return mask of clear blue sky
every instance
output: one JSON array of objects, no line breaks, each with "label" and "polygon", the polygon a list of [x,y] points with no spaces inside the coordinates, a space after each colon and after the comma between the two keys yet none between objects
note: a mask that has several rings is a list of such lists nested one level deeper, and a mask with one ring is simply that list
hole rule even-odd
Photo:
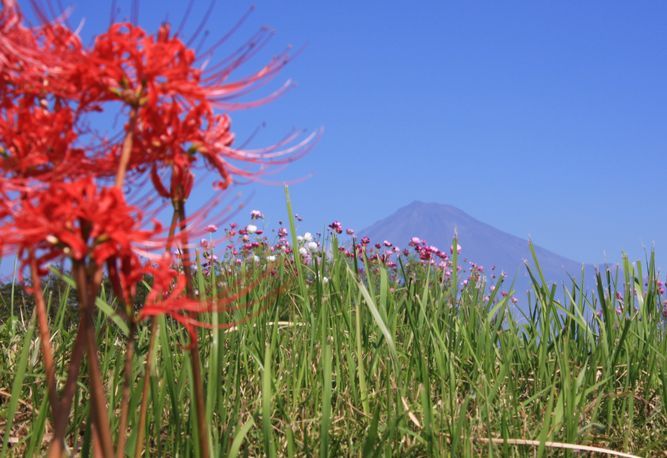
[{"label": "clear blue sky", "polygon": [[[230,44],[246,38],[264,24],[278,31],[264,56],[281,51],[287,43],[306,50],[284,70],[284,78],[293,78],[299,85],[272,105],[233,115],[234,125],[242,138],[262,122],[269,124],[254,145],[269,144],[292,127],[327,130],[314,152],[271,179],[290,180],[312,175],[307,181],[291,187],[297,211],[305,217],[304,226],[316,231],[335,218],[352,227],[362,228],[415,199],[453,204],[475,217],[520,237],[532,237],[538,244],[575,260],[590,262],[617,261],[623,249],[636,258],[655,243],[659,259],[667,257],[666,179],[667,175],[667,2],[657,1],[438,1],[422,2],[338,1],[333,2],[257,0],[256,9]],[[284,217],[283,191],[280,186],[238,187],[246,195],[256,192],[249,207],[261,209],[271,221]],[[213,38],[220,36],[254,3],[219,0],[206,25]],[[153,30],[167,14],[173,23],[179,21],[185,1],[140,1],[140,22]],[[108,21],[110,1],[74,1],[74,18],[87,17],[84,34],[99,30],[102,23]],[[195,25],[209,2],[197,0],[191,26]],[[127,17],[130,2],[118,0]],[[258,69],[261,58],[245,69]]]}]

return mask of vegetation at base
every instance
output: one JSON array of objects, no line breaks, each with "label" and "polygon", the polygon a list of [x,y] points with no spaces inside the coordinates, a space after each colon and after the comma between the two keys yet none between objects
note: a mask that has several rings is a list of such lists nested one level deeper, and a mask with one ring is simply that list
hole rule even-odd
[{"label": "vegetation at base", "polygon": [[[237,263],[222,259],[216,269],[197,269],[195,282],[200,298],[236,295],[236,311],[212,314],[206,318],[213,328],[199,333],[206,397],[206,414],[214,456],[562,456],[575,453],[552,448],[548,441],[594,446],[645,456],[660,456],[667,447],[667,329],[653,256],[644,263],[631,264],[626,258],[619,269],[602,271],[597,278],[597,290],[583,295],[575,283],[562,290],[542,280],[538,264],[529,268],[535,284],[522,313],[510,300],[486,287],[447,281],[436,268],[417,262],[398,268],[406,274],[395,276],[382,265],[372,265],[363,257],[351,260],[336,249],[321,251],[305,264],[298,255],[277,257],[270,275],[265,261]],[[0,456],[34,456],[44,452],[50,431],[49,412],[32,307],[18,286],[4,285],[0,321]],[[195,456],[196,420],[185,329],[161,315],[151,376],[146,436],[147,456]],[[114,300],[104,288],[98,301],[97,330],[112,427],[117,436],[125,341],[123,330],[107,316]],[[73,288],[62,280],[45,282],[55,349],[71,348],[77,325]],[[136,430],[150,326],[147,321],[138,330],[130,410],[126,455],[134,457]],[[87,383],[82,375],[67,444],[75,454],[90,455],[89,401]],[[62,351],[56,351],[61,381],[67,364]],[[514,439],[535,440],[537,445],[516,445]],[[216,326],[221,323],[240,323],[225,329]]]}]

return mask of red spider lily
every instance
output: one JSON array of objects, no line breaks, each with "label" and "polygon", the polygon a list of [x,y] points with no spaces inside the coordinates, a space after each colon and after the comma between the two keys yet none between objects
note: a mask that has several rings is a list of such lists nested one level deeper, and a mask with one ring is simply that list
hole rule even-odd
[{"label": "red spider lily", "polygon": [[83,149],[75,147],[74,144],[78,136],[74,129],[75,113],[67,106],[62,106],[55,110],[51,110],[33,101],[31,96],[23,96],[15,105],[0,109],[0,167],[6,178],[38,178],[51,180],[67,176],[71,178],[83,172],[86,168],[87,160]]},{"label": "red spider lily", "polygon": [[100,267],[110,258],[133,259],[137,245],[151,241],[162,229],[159,223],[155,221],[153,229],[141,229],[142,213],[136,208],[127,205],[121,190],[115,187],[98,189],[92,179],[88,179],[66,183],[54,183],[50,186],[29,191],[10,211],[11,220],[0,229],[0,242],[4,248],[13,249],[23,260],[31,250],[41,253],[38,258],[40,268],[49,260],[66,255],[75,260],[91,260]]},{"label": "red spider lily", "polygon": [[81,127],[83,113],[99,110],[98,97],[92,95],[81,84],[81,74],[85,69],[86,55],[77,35],[57,21],[30,28],[23,26],[21,12],[13,2],[4,2],[4,8],[0,13],[0,97],[0,152],[3,157],[0,167],[6,178],[11,177],[15,179],[38,178],[44,182],[79,177],[96,169],[91,160],[96,150],[95,145],[84,145],[79,136],[87,130]]},{"label": "red spider lily", "polygon": [[[151,164],[151,178],[156,190],[162,197],[169,198],[180,197],[186,199],[192,186],[193,175],[191,170],[194,166],[197,158],[195,145],[200,145],[205,141],[206,125],[213,123],[213,116],[205,104],[200,103],[187,110],[175,102],[153,106],[147,105],[139,109],[135,127],[133,147],[129,169],[137,168],[141,170],[147,164]],[[171,175],[170,184],[164,185],[159,173],[159,169],[168,170]],[[225,122],[226,126],[221,134],[226,136],[226,143],[230,145],[234,137],[229,131],[229,122]],[[227,171],[219,169],[220,174],[227,180]],[[208,159],[208,155],[203,155],[204,159]]]},{"label": "red spider lily", "polygon": [[30,63],[37,69],[41,68],[41,63],[38,58],[39,54],[36,44],[35,35],[32,31],[23,25],[20,11],[13,0],[9,1],[6,0],[1,2],[3,8],[0,12],[0,73],[6,78],[8,72],[13,71],[14,73],[19,69],[21,64]]},{"label": "red spider lily", "polygon": [[[230,116],[217,114],[214,110],[234,97],[246,93],[258,83],[271,77],[286,63],[286,55],[274,60],[250,77],[234,82],[228,82],[229,74],[247,58],[251,51],[243,52],[229,63],[227,67],[206,72],[197,67],[197,54],[176,36],[172,36],[167,25],[162,26],[154,37],[138,27],[130,24],[116,24],[106,33],[98,37],[90,54],[92,84],[98,84],[100,93],[106,90],[108,99],[120,99],[135,111],[135,119],[127,127],[134,140],[129,169],[141,172],[148,166],[156,189],[162,196],[172,198],[180,190],[189,188],[197,154],[201,155],[205,162],[219,173],[221,180],[217,185],[224,190],[231,182],[231,175],[250,177],[259,172],[248,172],[230,162],[234,161],[263,164],[283,163],[286,156],[296,156],[306,151],[314,136],[294,145],[297,136],[290,136],[272,147],[252,151],[231,148],[235,137],[230,128]],[[171,173],[171,182],[165,186],[160,177],[160,170]],[[117,146],[108,158],[115,163],[120,151]],[[245,107],[242,103],[234,108]]]},{"label": "red spider lily", "polygon": [[77,74],[81,71],[84,60],[84,50],[80,40],[76,33],[58,21],[44,22],[40,27],[25,27],[20,9],[12,2],[4,2],[4,7],[0,14],[0,87],[0,99],[6,103],[8,94],[32,95],[39,97],[49,94],[68,99],[81,101],[85,95]]},{"label": "red spider lily", "polygon": [[[294,133],[269,148],[254,150],[235,148],[229,116],[216,110],[246,108],[267,102],[281,93],[288,85],[255,102],[238,102],[238,98],[270,80],[287,63],[287,54],[280,55],[257,72],[233,82],[230,74],[257,52],[269,34],[263,30],[229,58],[215,65],[204,62],[221,42],[199,55],[164,25],[153,36],[133,24],[113,24],[89,46],[85,46],[64,20],[48,18],[38,0],[30,1],[41,23],[36,27],[24,25],[21,13],[14,0],[0,0],[0,241],[0,248],[18,256],[23,266],[30,265],[37,303],[40,295],[39,280],[49,260],[69,258],[79,295],[81,319],[64,393],[73,392],[84,349],[87,358],[95,448],[113,456],[112,436],[106,416],[107,408],[91,316],[95,298],[106,269],[117,296],[124,302],[125,318],[134,323],[132,304],[139,281],[149,275],[154,284],[138,318],[166,314],[183,324],[191,335],[193,384],[196,394],[201,456],[208,456],[203,387],[197,346],[197,326],[210,327],[196,317],[198,313],[233,310],[231,303],[254,288],[252,284],[237,294],[210,303],[194,300],[188,241],[217,200],[217,195],[193,215],[185,212],[185,202],[194,183],[194,167],[208,166],[220,174],[219,188],[228,187],[234,175],[254,179],[268,165],[281,164],[305,153],[315,136],[300,141]],[[172,201],[174,214],[167,241],[160,237],[161,225],[155,221],[149,229],[144,228],[146,201],[137,207],[127,204],[123,190],[127,175],[144,184],[147,173],[159,195]],[[46,309],[37,307],[40,331],[55,427],[51,452],[62,453],[72,399],[58,396]],[[92,112],[105,111],[111,102],[121,103],[121,113],[129,116],[122,131],[108,137],[98,132]],[[173,269],[170,256],[161,257],[157,265],[144,261],[155,257],[151,250],[170,248],[174,239],[181,243],[183,274]],[[133,333],[129,334],[125,394],[130,392]],[[125,434],[126,407],[118,430]],[[115,187],[102,186],[114,174]],[[125,443],[122,435],[118,450],[121,454]],[[129,393],[122,404],[128,406]],[[255,170],[244,169],[249,163]]]},{"label": "red spider lily", "polygon": [[[245,108],[271,100],[277,93],[255,102],[232,104],[231,100],[270,80],[287,61],[287,55],[283,54],[252,75],[232,82],[229,76],[265,42],[266,32],[260,33],[232,57],[205,70],[201,58],[207,58],[213,50],[205,51],[200,57],[164,24],[154,36],[129,23],[113,24],[108,31],[98,36],[90,49],[85,49],[76,34],[57,21],[47,22],[37,28],[28,29],[21,25],[19,8],[6,6],[0,19],[0,29],[10,32],[11,38],[0,39],[0,95],[0,103],[11,110],[15,104],[11,94],[20,93],[36,97],[25,101],[22,114],[26,122],[45,123],[53,117],[51,134],[59,129],[63,132],[58,145],[61,158],[68,150],[79,153],[76,160],[83,161],[82,149],[89,163],[84,167],[74,161],[78,170],[101,176],[115,175],[118,162],[129,137],[131,148],[128,171],[136,176],[149,170],[156,189],[164,198],[187,197],[193,181],[192,169],[196,166],[196,157],[201,154],[205,164],[217,171],[221,179],[217,184],[223,190],[231,184],[233,175],[253,179],[268,165],[281,164],[295,159],[306,152],[315,138],[314,134],[298,142],[298,136],[293,134],[267,149],[247,150],[234,148],[229,115],[215,113],[216,108]],[[82,116],[90,111],[103,110],[104,104],[113,101],[124,102],[132,112],[124,134],[108,140],[88,131]],[[5,130],[0,132],[0,144],[34,144],[36,149],[43,149],[42,145],[21,137],[13,120],[14,112],[5,114]],[[35,167],[34,161],[44,166],[45,156],[12,153],[23,161],[16,160],[6,166]],[[260,164],[259,168],[249,171],[239,167],[240,163]],[[171,174],[170,183],[165,185],[160,176]],[[30,100],[41,108],[30,107]]]},{"label": "red spider lily", "polygon": [[180,103],[188,104],[207,101],[206,89],[200,83],[202,72],[195,65],[195,53],[176,37],[170,35],[169,25],[163,25],[153,37],[139,27],[128,23],[113,24],[107,32],[98,36],[90,54],[91,62],[95,70],[89,74],[96,79],[89,84],[97,84],[101,91],[106,91],[109,99],[120,99],[134,107],[146,104],[153,106],[157,105],[163,97],[177,97]]},{"label": "red spider lily", "polygon": [[[294,160],[307,152],[317,135],[311,134],[300,142],[293,144],[297,137],[294,133],[271,147],[254,150],[246,150],[233,148],[234,135],[231,131],[231,123],[228,115],[214,115],[204,102],[186,109],[174,102],[155,107],[145,106],[139,110],[136,125],[134,147],[129,168],[136,167],[140,170],[145,164],[151,164],[151,178],[156,190],[164,197],[173,198],[178,189],[189,189],[191,185],[191,171],[196,165],[198,155],[204,160],[204,164],[216,170],[221,179],[216,185],[221,189],[226,189],[232,182],[233,175],[251,179],[263,170],[264,166],[280,164]],[[166,169],[171,173],[170,183],[165,185],[160,175],[159,169]],[[245,170],[236,164],[240,162],[258,164],[259,170]]]}]

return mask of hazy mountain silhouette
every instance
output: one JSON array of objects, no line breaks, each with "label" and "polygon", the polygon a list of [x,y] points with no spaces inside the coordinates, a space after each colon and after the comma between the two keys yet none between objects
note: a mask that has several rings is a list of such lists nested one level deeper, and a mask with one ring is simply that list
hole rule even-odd
[{"label": "hazy mountain silhouette", "polygon": [[[526,297],[526,291],[532,286],[523,260],[528,260],[529,266],[533,266],[528,240],[507,233],[475,219],[458,208],[448,205],[415,201],[399,209],[389,216],[376,222],[357,234],[368,235],[373,242],[388,240],[402,247],[406,247],[411,237],[416,236],[426,240],[431,245],[435,245],[448,252],[455,232],[462,247],[461,258],[483,265],[489,278],[491,266],[496,265],[496,272],[505,271],[508,277],[505,288],[509,287],[511,280],[515,279],[515,291],[519,300]],[[579,279],[581,275],[582,266],[586,271],[587,285],[593,285],[593,267],[564,257],[536,245],[535,248],[541,268],[547,281],[570,285],[568,273]]]}]

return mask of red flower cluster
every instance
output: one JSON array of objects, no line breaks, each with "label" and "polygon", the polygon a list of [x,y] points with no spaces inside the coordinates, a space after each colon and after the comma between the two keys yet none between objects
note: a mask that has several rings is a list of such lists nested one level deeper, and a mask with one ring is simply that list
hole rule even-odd
[{"label": "red flower cluster", "polygon": [[[275,75],[287,61],[287,54],[274,59],[256,73],[237,81],[230,81],[230,74],[256,52],[256,46],[265,42],[263,34],[222,64],[203,66],[196,54],[165,24],[154,35],[131,23],[115,23],[88,47],[62,20],[47,20],[45,12],[37,11],[42,20],[39,26],[27,26],[15,1],[0,0],[0,205],[0,248],[18,255],[26,267],[34,257],[41,273],[48,261],[63,257],[97,266],[107,265],[109,276],[128,302],[135,284],[147,268],[140,255],[146,247],[153,251],[166,249],[159,223],[146,230],[142,211],[128,204],[123,192],[126,175],[130,183],[144,183],[148,177],[161,198],[184,202],[193,187],[196,167],[207,166],[219,174],[218,188],[227,189],[235,175],[251,178],[267,165],[294,159],[310,147],[313,135],[299,142],[293,135],[271,147],[257,150],[236,150],[229,115],[216,110],[244,106],[232,101]],[[122,132],[111,135],[98,128],[92,114],[118,108],[128,117]],[[240,163],[259,164],[255,171],[246,171]],[[246,106],[270,100],[274,95]],[[108,183],[115,176],[115,187]]]},{"label": "red flower cluster", "polygon": [[[222,64],[205,63],[219,43],[199,56],[164,24],[154,35],[131,23],[115,23],[86,47],[65,20],[47,18],[52,4],[40,11],[39,0],[29,0],[42,24],[27,26],[15,0],[0,0],[0,254],[13,253],[21,260],[22,271],[29,266],[54,425],[50,456],[62,456],[72,398],[59,395],[45,301],[39,284],[49,261],[69,260],[79,299],[80,322],[63,393],[73,393],[84,350],[87,358],[95,448],[108,457],[123,453],[126,427],[120,426],[121,443],[114,454],[92,317],[95,300],[106,272],[118,300],[117,313],[135,328],[136,321],[164,313],[184,325],[191,335],[193,384],[196,394],[201,455],[208,457],[204,397],[197,347],[197,327],[211,325],[196,318],[198,313],[223,310],[239,296],[230,296],[212,303],[199,302],[192,284],[189,241],[204,213],[212,202],[188,220],[184,205],[194,185],[196,167],[209,167],[218,173],[217,189],[226,190],[235,175],[251,179],[269,165],[292,160],[307,150],[314,136],[300,140],[292,134],[271,147],[255,150],[235,149],[229,114],[218,111],[253,106],[271,100],[285,87],[258,101],[247,103],[233,101],[279,72],[288,57],[283,54],[251,76],[231,82],[230,74],[254,54],[267,36],[262,32]],[[129,204],[125,192],[128,183],[137,187],[152,183],[156,197],[168,200],[174,211],[166,238],[158,221],[146,221],[145,210]],[[121,425],[127,424],[134,333],[129,335]],[[98,112],[124,115],[127,121],[120,132],[110,134],[99,126]],[[151,277],[152,289],[138,314],[135,309],[136,287],[144,277]],[[182,272],[174,268],[169,253],[174,243],[180,243]],[[149,197],[142,202],[155,202]]]},{"label": "red flower cluster", "polygon": [[18,210],[12,215],[14,226],[4,228],[5,240],[11,240],[14,235],[18,247],[22,251],[42,249],[48,253],[47,257],[53,258],[64,252],[76,260],[83,260],[88,257],[100,266],[112,256],[128,256],[132,254],[132,245],[149,240],[162,230],[157,221],[153,230],[143,230],[138,227],[142,220],[142,213],[137,209],[127,205],[120,189],[112,187],[98,189],[91,179],[84,180],[66,183],[54,183],[47,188],[34,192],[30,192],[20,200]]}]

